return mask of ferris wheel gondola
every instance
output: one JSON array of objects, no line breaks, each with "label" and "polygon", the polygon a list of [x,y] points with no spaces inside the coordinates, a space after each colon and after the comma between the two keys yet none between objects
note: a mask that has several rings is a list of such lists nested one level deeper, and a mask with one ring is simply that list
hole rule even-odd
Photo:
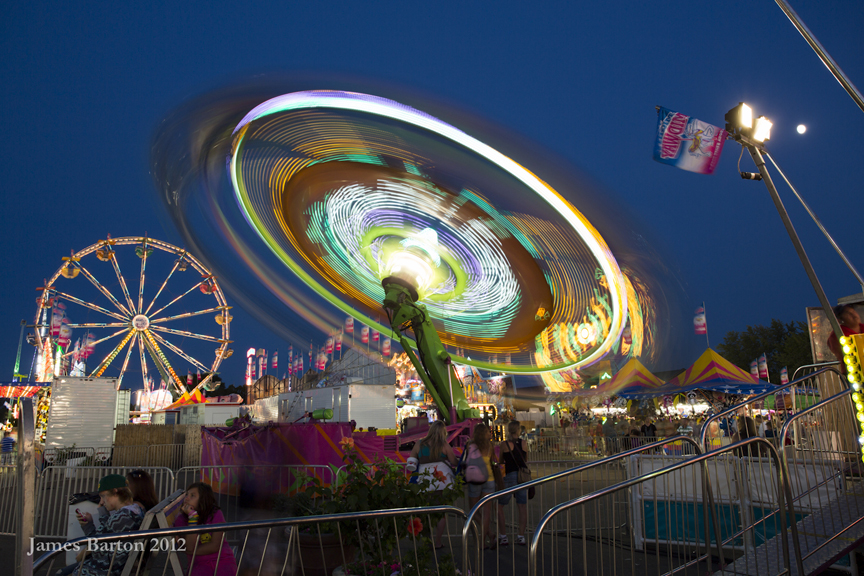
[{"label": "ferris wheel gondola", "polygon": [[[203,373],[207,376],[199,379],[198,388],[207,388],[223,359],[229,357],[230,308],[215,276],[196,258],[184,250],[165,242],[146,237],[109,238],[62,259],[64,263],[45,284],[38,299],[36,343],[37,347],[36,380],[45,381],[62,374],[95,377],[116,376],[119,385],[135,363],[139,363],[145,390],[153,386],[153,377],[157,373],[166,387],[188,392],[181,375],[183,371]],[[136,285],[123,275],[120,264],[134,258],[141,261]],[[152,297],[144,296],[150,271],[165,276]],[[215,357],[211,360],[201,360],[202,345],[216,344]],[[86,330],[82,343],[81,337],[72,347],[71,330]],[[97,350],[107,352],[95,363],[87,361]],[[70,319],[83,316],[87,319],[76,323]],[[197,273],[190,283],[188,276],[191,271]],[[104,270],[105,264],[110,264],[109,271]]]}]

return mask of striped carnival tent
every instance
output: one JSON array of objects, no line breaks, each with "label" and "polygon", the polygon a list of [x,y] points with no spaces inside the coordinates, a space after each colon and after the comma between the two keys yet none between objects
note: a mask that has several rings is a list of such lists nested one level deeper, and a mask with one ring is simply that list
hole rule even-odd
[{"label": "striped carnival tent", "polygon": [[177,409],[183,406],[206,402],[205,398],[199,389],[195,388],[191,393],[188,392],[183,394],[180,398],[170,405],[161,410],[168,410]]},{"label": "striped carnival tent", "polygon": [[775,385],[756,379],[748,372],[734,365],[709,347],[690,367],[661,387],[653,390],[632,393],[623,390],[619,395],[628,398],[646,398],[681,393],[699,389],[732,394],[751,395],[768,391],[776,387]]},{"label": "striped carnival tent", "polygon": [[624,392],[641,393],[649,392],[663,386],[663,381],[652,373],[636,358],[631,358],[614,376],[613,378],[594,391],[602,395],[619,395]]}]

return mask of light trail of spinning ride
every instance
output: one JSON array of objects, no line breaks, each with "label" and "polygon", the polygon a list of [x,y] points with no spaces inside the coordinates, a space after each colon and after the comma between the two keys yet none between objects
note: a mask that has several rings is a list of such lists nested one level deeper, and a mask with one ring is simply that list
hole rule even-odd
[{"label": "light trail of spinning ride", "polygon": [[[391,330],[376,320],[385,291],[381,281],[394,276],[409,277],[445,345],[468,352],[457,360],[477,367],[517,373],[543,373],[583,367],[600,359],[617,344],[627,319],[628,305],[635,297],[611,251],[594,226],[555,190],[512,159],[450,125],[420,111],[383,98],[348,92],[306,91],[275,97],[252,109],[234,129],[228,165],[235,199],[249,225],[266,245],[299,278],[336,308],[385,333]],[[491,358],[509,359],[506,368]],[[478,353],[490,357],[489,363],[476,359]]]}]

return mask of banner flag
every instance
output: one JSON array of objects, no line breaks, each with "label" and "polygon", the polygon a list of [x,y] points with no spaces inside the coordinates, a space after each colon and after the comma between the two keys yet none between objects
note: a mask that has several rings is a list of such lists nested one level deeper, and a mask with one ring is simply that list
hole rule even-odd
[{"label": "banner flag", "polygon": [[377,342],[379,341],[380,333],[376,330],[372,330],[372,341]]},{"label": "banner flag", "polygon": [[754,379],[758,380],[759,376],[758,364],[757,360],[753,360],[750,365],[750,372]]},{"label": "banner flag", "polygon": [[719,159],[728,133],[720,128],[660,106],[658,114],[657,138],[654,147],[653,157],[656,161],[686,170],[703,174],[713,174]]},{"label": "banner flag", "polygon": [[702,335],[707,334],[707,323],[705,311],[703,307],[698,307],[695,312],[694,321],[694,330],[696,335]]},{"label": "banner flag", "polygon": [[349,333],[353,334],[354,328],[354,318],[352,317],[347,317],[345,321],[345,330],[344,328],[345,333]]},{"label": "banner flag", "polygon": [[780,380],[781,384],[787,384],[789,381],[788,372],[787,367],[784,366],[781,370],[780,376]]},{"label": "banner flag", "polygon": [[361,342],[365,344],[369,344],[369,328],[365,326],[364,325],[361,329]]},{"label": "banner flag", "polygon": [[325,349],[326,353],[329,354],[333,352],[334,341],[335,340],[331,337],[326,340]]},{"label": "banner flag", "polygon": [[277,372],[278,364],[278,350],[277,350],[273,352],[272,363],[272,368],[275,374]]},{"label": "banner flag", "polygon": [[335,340],[335,351],[341,351],[342,348],[343,336],[341,333],[336,335]]},{"label": "banner flag", "polygon": [[382,349],[382,355],[385,356],[389,356],[391,351],[391,341],[389,338],[385,338],[383,342]]},{"label": "banner flag", "polygon": [[767,359],[765,353],[764,353],[758,358],[759,376],[762,378],[768,378],[768,374]]}]

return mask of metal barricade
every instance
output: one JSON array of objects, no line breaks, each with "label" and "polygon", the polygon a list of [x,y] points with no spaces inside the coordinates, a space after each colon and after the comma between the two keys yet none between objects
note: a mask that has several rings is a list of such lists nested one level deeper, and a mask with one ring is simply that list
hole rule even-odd
[{"label": "metal barricade", "polygon": [[125,445],[121,446],[114,446],[111,458],[112,464],[116,466],[126,466],[126,467],[146,465],[148,453],[150,445]]},{"label": "metal barricade", "polygon": [[324,484],[338,484],[339,478],[338,471],[324,465],[282,465],[275,464],[252,466],[230,465],[184,467],[175,472],[176,488],[185,489],[194,482],[205,482],[213,488],[218,504],[228,517],[239,518],[246,514],[245,510],[256,508],[272,509],[277,495],[288,495],[290,489],[296,489],[295,483],[302,478],[317,478]]},{"label": "metal barricade", "polygon": [[[673,573],[679,571],[709,573],[722,568],[724,574],[750,573],[766,575],[788,573],[793,561],[787,538],[787,502],[784,497],[780,458],[775,448],[763,438],[750,438],[711,452],[687,457],[671,456],[679,461],[657,468],[663,457],[645,455],[639,456],[641,475],[552,507],[540,520],[531,539],[528,555],[529,575],[566,573],[617,574]],[[774,474],[754,477],[750,481],[763,486],[773,481],[775,500],[766,512],[755,518],[746,509],[732,507],[733,502],[748,502],[733,491],[740,488],[744,471],[740,467],[738,454],[754,451],[767,454],[774,464]],[[596,524],[601,517],[622,518],[616,502],[634,490],[640,495],[633,503],[640,508],[636,517],[639,525],[628,531],[605,531]],[[767,539],[779,543],[778,548],[758,547],[762,554],[753,554],[755,542]],[[640,530],[642,535],[653,533],[654,545],[639,547],[637,540]],[[735,564],[725,565],[729,559],[737,560]],[[537,565],[540,551],[544,561]],[[762,494],[767,496],[771,491],[763,489]],[[727,484],[731,477],[736,486]],[[738,569],[743,558],[743,570]]]},{"label": "metal barricade", "polygon": [[69,512],[69,499],[73,494],[95,492],[100,479],[108,474],[118,474],[125,475],[132,470],[139,469],[146,470],[153,478],[158,498],[162,499],[175,490],[175,477],[169,468],[155,468],[135,466],[124,467],[110,466],[52,466],[43,470],[38,476],[36,486],[36,536],[41,537],[66,537]]},{"label": "metal barricade", "polygon": [[181,469],[184,465],[185,450],[186,444],[162,444],[160,445],[152,445],[147,448],[146,459],[145,463],[147,466],[160,467],[166,467],[175,470]]},{"label": "metal barricade", "polygon": [[[818,403],[822,399],[848,387],[843,383],[841,374],[831,365],[817,370],[803,377],[771,390],[751,397],[744,403],[733,406],[711,416],[703,423],[699,436],[699,443],[706,452],[721,448],[733,440],[758,435],[765,437],[780,450],[779,432],[789,418],[789,414],[797,413]],[[772,416],[762,420],[761,413],[765,409],[770,409]],[[855,429],[855,418],[847,422],[851,430]],[[798,429],[793,429],[793,434],[788,436],[792,442]]]},{"label": "metal barricade", "polygon": [[[471,508],[466,524],[462,528],[462,550],[468,550],[469,531],[482,534],[487,521],[494,537],[488,553],[478,554],[483,542],[477,542],[478,555],[472,562],[483,573],[520,574],[525,572],[528,560],[527,549],[521,547],[520,535],[526,543],[530,536],[528,531],[551,507],[620,483],[627,478],[626,462],[628,457],[638,454],[663,454],[667,449],[680,455],[686,452],[699,453],[699,448],[695,440],[686,436],[676,436],[622,451],[613,457],[576,462],[527,462],[534,476],[542,476],[530,482],[511,487],[483,497]],[[592,528],[604,533],[616,533],[627,530],[630,515],[629,502],[626,494],[620,494],[599,513],[591,516]],[[536,495],[522,506],[520,501],[525,501],[530,488]],[[566,532],[555,527],[551,534],[566,536]],[[463,558],[463,574],[469,567],[469,558]],[[553,545],[549,551],[550,558],[558,553],[557,547]],[[502,497],[508,501],[499,507]],[[506,542],[499,537],[506,534]],[[478,520],[481,528],[476,527]]]},{"label": "metal barricade", "polygon": [[[808,574],[818,570],[853,548],[855,542],[864,537],[864,466],[859,442],[852,423],[856,422],[851,390],[846,389],[794,415],[785,424],[780,434],[784,447],[782,456],[796,518],[799,523],[800,545],[803,563]],[[850,553],[848,561],[832,566],[856,574],[855,555]],[[794,436],[794,442],[786,442]]]},{"label": "metal barricade", "polygon": [[593,438],[589,436],[578,436],[563,435],[559,436],[538,436],[531,439],[526,439],[526,447],[530,459],[547,461],[558,460],[580,460],[591,459],[600,457]]},{"label": "metal barricade", "polygon": [[15,535],[18,530],[17,511],[18,493],[17,495],[18,481],[18,473],[16,465],[4,465],[0,467],[0,535]]},{"label": "metal barricade", "polygon": [[[168,561],[168,554],[176,553],[188,574],[197,566],[196,574],[234,573],[267,575],[290,574],[316,575],[380,573],[398,573],[404,576],[458,573],[457,560],[463,552],[451,545],[436,550],[429,533],[441,518],[464,522],[465,512],[452,506],[442,506],[253,521],[131,532],[73,540],[67,543],[67,548],[106,550],[105,557],[110,563],[125,562],[128,551],[143,551],[150,543],[157,546],[146,556],[138,554],[139,562],[129,570],[130,574],[174,574]],[[65,550],[57,549],[42,554],[33,565],[34,570],[50,574],[65,563],[60,556]],[[197,554],[199,535],[207,533],[220,547],[207,558]]]}]

